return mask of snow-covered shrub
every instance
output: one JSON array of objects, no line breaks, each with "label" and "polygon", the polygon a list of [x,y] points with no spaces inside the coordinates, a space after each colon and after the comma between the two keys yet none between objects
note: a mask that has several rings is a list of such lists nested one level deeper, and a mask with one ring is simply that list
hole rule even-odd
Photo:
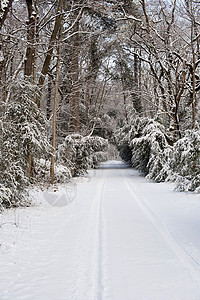
[{"label": "snow-covered shrub", "polygon": [[129,120],[129,124],[124,126],[117,131],[116,143],[121,155],[122,159],[126,161],[131,161],[132,166],[144,172],[147,178],[152,179],[158,182],[167,180],[172,181],[173,180],[177,182],[177,190],[182,191],[191,191],[200,192],[200,130],[188,130],[183,138],[176,142],[173,147],[169,145],[164,127],[158,122],[152,119],[136,116],[131,120]]},{"label": "snow-covered shrub", "polygon": [[182,191],[191,191],[200,192],[200,131],[188,130],[183,138],[177,141],[174,145],[172,158],[170,163],[171,167],[176,175],[177,181],[177,190]]},{"label": "snow-covered shrub", "polygon": [[70,169],[68,167],[61,164],[57,164],[59,163],[57,162],[54,167],[54,183],[64,183],[68,182],[71,177],[72,177]]},{"label": "snow-covered shrub", "polygon": [[146,124],[148,124],[148,118],[140,118],[133,107],[129,105],[128,110],[129,110],[127,118],[128,118],[128,124],[124,124],[121,128],[116,131],[116,138],[115,142],[118,150],[119,150],[120,155],[123,160],[129,163],[131,163],[132,157],[132,147],[131,142],[134,138],[138,138],[142,136],[142,132]]},{"label": "snow-covered shrub", "polygon": [[102,138],[98,137],[90,136],[83,137],[82,135],[78,134],[73,134],[67,136],[64,141],[63,144],[59,145],[57,153],[57,161],[67,167],[68,167],[72,174],[72,176],[79,176],[84,174],[88,169],[92,167],[96,167],[103,160],[101,159],[105,160],[105,156],[100,152],[105,152],[107,149],[107,141]]},{"label": "snow-covered shrub", "polygon": [[57,153],[57,160],[62,164],[69,168],[72,174],[72,176],[78,176],[84,174],[88,168],[90,160],[89,151],[88,147],[86,147],[86,142],[84,137],[79,134],[73,134],[66,136],[66,137],[63,143],[64,144],[59,145]]},{"label": "snow-covered shrub", "polygon": [[[11,100],[7,105],[3,117],[3,124],[0,128],[1,141],[0,150],[1,155],[0,160],[0,184],[9,192],[0,198],[0,202],[3,206],[8,207],[23,205],[26,203],[23,197],[24,192],[28,186],[30,178],[27,173],[28,167],[28,159],[33,155],[36,160],[40,158],[42,154],[50,152],[50,148],[45,133],[45,128],[46,121],[44,116],[38,108],[35,102],[39,96],[39,94],[37,86],[32,84],[29,80],[22,80],[22,79],[13,85],[11,92]],[[5,202],[5,195],[7,195],[6,200]]]},{"label": "snow-covered shrub", "polygon": [[11,205],[10,198],[11,200],[11,191],[8,187],[7,189],[3,184],[0,184],[0,211],[3,210],[4,207],[10,207]]},{"label": "snow-covered shrub", "polygon": [[87,136],[85,137],[87,145],[90,153],[90,167],[95,168],[97,168],[100,164],[102,162],[107,160],[108,144],[107,140],[106,140],[103,138],[96,136]]},{"label": "snow-covered shrub", "polygon": [[132,159],[131,161],[133,166],[139,169],[145,173],[149,179],[153,179],[158,182],[165,180],[169,173],[169,163],[168,159],[171,153],[171,149],[166,139],[163,126],[157,122],[153,120],[148,120],[148,122],[146,118],[140,118],[141,126],[143,129],[140,134],[140,137],[135,137],[130,143],[132,151]]},{"label": "snow-covered shrub", "polygon": [[92,163],[90,167],[93,168],[98,168],[101,163],[107,161],[108,159],[108,154],[106,152],[100,151],[95,153],[92,156]]},{"label": "snow-covered shrub", "polygon": [[126,125],[116,131],[115,136],[116,134],[115,140],[116,141],[114,141],[119,152],[120,156],[125,162],[129,163],[131,162],[132,154],[130,143],[130,133],[132,128],[131,125]]},{"label": "snow-covered shrub", "polygon": [[[37,162],[35,170],[36,174],[37,175],[35,175],[38,182],[39,182],[42,184],[50,183],[50,173],[51,161],[49,160],[41,159]],[[66,166],[62,164],[59,164],[59,162],[57,160],[54,165],[54,183],[64,183],[68,182],[71,177],[72,177],[70,169]]]},{"label": "snow-covered shrub", "polygon": [[152,119],[141,117],[135,117],[128,126],[126,124],[123,128],[118,131],[118,148],[120,152],[121,158],[127,162],[131,162],[132,166],[138,169],[146,174],[147,178],[156,180],[157,181],[164,181],[170,172],[168,159],[170,155],[171,148],[168,144],[166,137],[164,128],[161,124],[157,122]]}]

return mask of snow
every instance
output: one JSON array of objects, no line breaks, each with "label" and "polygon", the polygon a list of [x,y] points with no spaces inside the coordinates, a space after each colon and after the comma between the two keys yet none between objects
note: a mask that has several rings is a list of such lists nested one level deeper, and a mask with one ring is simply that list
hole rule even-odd
[{"label": "snow", "polygon": [[2,50],[0,50],[0,62],[3,62],[4,60],[4,55]]},{"label": "snow", "polygon": [[4,11],[7,7],[9,3],[9,0],[1,0],[1,6],[2,14],[1,12],[0,16],[2,16]]},{"label": "snow", "polygon": [[[144,178],[136,171],[117,161],[104,162],[99,170],[91,170],[87,176],[75,179],[70,188],[62,186],[55,190],[55,198],[62,200],[61,205],[55,205],[56,201],[52,200],[54,191],[33,191],[33,197],[37,200],[35,206],[24,209],[6,210],[0,217],[0,300],[93,300],[97,299],[130,300],[200,300],[200,220],[199,215],[200,203],[198,194],[173,192],[173,184],[165,183],[154,183]],[[71,197],[69,201],[67,191],[71,191]]]}]

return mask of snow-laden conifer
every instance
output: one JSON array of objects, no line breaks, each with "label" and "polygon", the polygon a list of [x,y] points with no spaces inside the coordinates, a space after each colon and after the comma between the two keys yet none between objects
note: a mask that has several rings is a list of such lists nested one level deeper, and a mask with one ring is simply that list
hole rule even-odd
[{"label": "snow-laden conifer", "polygon": [[57,160],[65,166],[66,166],[70,169],[73,176],[79,176],[84,174],[89,168],[93,167],[97,167],[101,162],[106,160],[107,144],[107,140],[96,136],[87,136],[85,137],[79,134],[73,134],[66,136],[63,144],[59,145],[57,153]]},{"label": "snow-laden conifer", "polygon": [[200,192],[200,130],[188,130],[183,138],[177,141],[174,145],[173,153],[170,164],[176,176],[175,177],[177,180],[177,190],[182,191],[191,191]]},{"label": "snow-laden conifer", "polygon": [[171,152],[171,148],[167,141],[164,127],[158,122],[152,119],[141,117],[133,116],[135,117],[130,120],[130,124],[123,126],[118,132],[118,148],[120,152],[122,159],[126,161],[131,163],[134,168],[138,169],[143,172],[149,179],[153,179],[157,181],[164,181],[170,172],[169,165],[169,157]]},{"label": "snow-laden conifer", "polygon": [[145,118],[140,118],[140,127],[144,129],[142,129],[139,137],[135,137],[131,142],[132,154],[132,159],[131,161],[133,166],[139,169],[145,173],[149,179],[153,179],[158,182],[160,181],[164,181],[170,172],[169,167],[169,163],[168,159],[170,155],[171,149],[166,139],[164,127],[159,123],[151,119],[149,121]]},{"label": "snow-laden conifer", "polygon": [[100,164],[100,163],[105,161],[107,160],[108,148],[108,141],[105,139],[98,136],[87,136],[86,138],[87,144],[89,148],[90,152],[90,167],[95,168],[97,168]]},{"label": "snow-laden conifer", "polygon": [[123,127],[117,130],[115,134],[116,134],[115,141],[117,148],[119,151],[120,156],[124,162],[130,163],[131,162],[132,154],[130,143],[130,133],[132,130],[132,126],[130,125],[124,125]]},{"label": "snow-laden conifer", "polygon": [[[37,86],[33,84],[27,79],[21,80],[12,85],[11,93],[12,97],[5,109],[3,116],[3,122],[1,126],[1,138],[2,142],[0,146],[1,157],[0,158],[0,173],[1,191],[5,189],[5,193],[0,193],[0,204],[7,207],[17,206],[26,204],[25,198],[23,196],[24,192],[28,186],[30,181],[30,177],[28,173],[28,163],[30,156],[33,158],[35,163],[42,155],[50,152],[50,147],[45,134],[46,119],[37,107],[36,103],[39,93]],[[33,159],[31,159],[32,163],[33,165]]]}]

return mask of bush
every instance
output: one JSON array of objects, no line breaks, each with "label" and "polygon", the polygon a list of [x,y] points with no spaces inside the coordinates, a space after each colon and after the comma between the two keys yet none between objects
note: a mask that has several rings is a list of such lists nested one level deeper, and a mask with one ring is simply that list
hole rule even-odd
[{"label": "bush", "polygon": [[127,162],[131,162],[132,166],[137,169],[143,172],[149,179],[153,179],[157,181],[164,181],[167,177],[169,173],[169,164],[168,160],[171,152],[171,148],[168,144],[165,133],[164,128],[161,124],[151,119],[139,117],[137,117],[133,120],[132,120],[130,125],[126,125],[118,131],[118,148],[120,152],[121,158]]},{"label": "bush", "polygon": [[141,136],[132,140],[130,144],[132,149],[132,159],[131,161],[133,166],[140,170],[144,172],[147,178],[152,179],[158,182],[163,181],[166,179],[170,172],[169,167],[169,162],[168,160],[171,152],[171,148],[168,144],[165,135],[163,126],[157,122],[153,120],[148,120],[148,122],[145,118],[141,118],[141,128],[143,128],[140,133]]},{"label": "bush", "polygon": [[32,84],[29,80],[26,79],[14,84],[11,91],[11,100],[5,108],[5,111],[3,115],[3,124],[0,128],[1,145],[0,146],[0,174],[1,190],[6,192],[0,194],[0,204],[5,207],[10,207],[24,205],[26,204],[24,193],[28,186],[30,181],[29,173],[27,173],[28,167],[28,161],[31,154],[33,154],[35,159],[39,159],[44,154],[50,151],[51,148],[45,136],[45,130],[46,120],[43,114],[41,113],[33,99],[36,101],[39,96],[39,92],[37,86]]},{"label": "bush", "polygon": [[173,153],[170,165],[173,171],[176,175],[177,180],[177,190],[182,191],[191,191],[200,192],[200,131],[188,130],[183,138],[177,141],[174,145]]},{"label": "bush", "polygon": [[3,208],[7,207],[11,207],[12,205],[10,201],[11,197],[11,193],[12,193],[10,189],[5,187],[3,184],[0,184],[0,211],[4,209]]},{"label": "bush", "polygon": [[129,162],[130,161],[133,167],[143,172],[146,176],[146,178],[152,179],[158,182],[167,180],[170,181],[176,181],[177,185],[176,189],[180,191],[191,191],[200,192],[200,130],[188,130],[183,138],[176,142],[173,147],[168,144],[168,140],[163,126],[158,122],[154,120],[135,116],[131,121],[129,125],[125,125],[117,131],[117,137],[116,139],[118,148],[122,159]]},{"label": "bush", "polygon": [[108,141],[103,138],[96,136],[89,136],[87,137],[86,137],[88,148],[89,146],[90,156],[90,167],[93,168],[97,168],[100,164],[102,162],[107,160],[108,150]]},{"label": "bush", "polygon": [[66,137],[63,144],[59,145],[57,153],[56,158],[60,163],[69,168],[71,172],[72,176],[79,176],[84,174],[89,168],[93,167],[97,167],[101,161],[106,159],[105,154],[103,157],[102,151],[104,154],[107,149],[107,141],[104,139],[99,137],[89,136],[84,137],[79,134],[73,134]]},{"label": "bush", "polygon": [[132,153],[130,143],[130,133],[132,129],[131,125],[126,125],[121,128],[116,132],[116,136],[115,140],[116,146],[123,161],[128,162],[126,163],[131,163]]},{"label": "bush", "polygon": [[[50,171],[51,161],[49,160],[41,159],[37,162],[35,171],[36,173],[36,177],[37,181],[43,184],[50,183]],[[54,166],[54,183],[65,183],[69,181],[69,180],[72,176],[70,169],[57,161]]]}]

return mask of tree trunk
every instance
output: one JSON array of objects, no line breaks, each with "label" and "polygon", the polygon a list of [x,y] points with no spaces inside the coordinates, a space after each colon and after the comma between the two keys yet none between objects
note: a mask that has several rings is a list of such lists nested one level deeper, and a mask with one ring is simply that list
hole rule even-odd
[{"label": "tree trunk", "polygon": [[48,121],[50,119],[51,109],[51,103],[52,87],[52,81],[50,75],[48,75],[48,90],[47,101],[46,116]]},{"label": "tree trunk", "polygon": [[191,29],[191,40],[192,56],[193,60],[192,77],[192,129],[196,128],[195,127],[196,121],[196,89],[195,91],[196,85],[196,80],[195,76],[196,68],[196,62],[194,46],[193,37],[194,39],[194,33],[195,25],[194,27],[195,22],[193,17]]},{"label": "tree trunk", "polygon": [[[34,58],[35,52],[34,46],[35,38],[35,20],[36,14],[33,7],[33,1],[31,0],[26,0],[27,7],[28,13],[27,33],[27,46],[25,60],[24,72],[24,76],[27,76],[31,78],[33,77]],[[27,171],[29,176],[32,177],[33,175],[33,161],[32,154],[30,151],[28,161],[28,167]],[[34,94],[33,96],[33,102],[34,100]]]},{"label": "tree trunk", "polygon": [[[59,0],[58,2],[57,13],[55,21],[54,28],[52,32],[48,48],[46,57],[43,64],[41,72],[41,76],[39,78],[38,84],[40,88],[42,88],[44,84],[46,74],[47,74],[51,60],[53,52],[53,50],[57,35],[61,27],[62,20],[63,18],[63,14],[61,14],[63,4],[63,0]],[[39,108],[40,107],[40,103],[38,103]]]},{"label": "tree trunk", "polygon": [[[0,66],[0,91],[2,96],[2,100],[5,102],[7,97],[6,92],[6,82],[4,85],[3,79],[3,75],[6,79],[6,74],[7,73],[3,74],[5,71],[5,60],[3,56],[3,52],[0,53],[1,57]],[[0,1],[0,14],[1,12],[0,21],[0,30],[1,30],[3,25],[5,21],[10,8],[11,8],[12,4],[14,0],[9,0],[6,6],[6,7],[3,8],[2,5],[2,1]],[[2,51],[2,43],[0,40],[0,51]]]},{"label": "tree trunk", "polygon": [[[73,29],[74,37],[73,35],[72,42],[72,60],[71,65],[72,83],[72,108],[73,118],[74,132],[80,132],[80,125],[79,106],[79,21],[77,21]],[[75,16],[74,18],[76,19],[78,15],[78,11],[75,12]]]},{"label": "tree trunk", "polygon": [[35,34],[35,12],[33,6],[33,1],[31,0],[26,0],[27,7],[28,11],[28,20],[29,18],[27,25],[27,44],[26,55],[25,64],[24,75],[27,76],[33,76],[34,57],[35,52],[34,48]]},{"label": "tree trunk", "polygon": [[60,40],[59,38],[58,45],[58,51],[57,58],[56,71],[55,90],[54,106],[53,115],[53,121],[52,140],[52,147],[53,147],[51,159],[50,176],[50,181],[52,185],[54,182],[54,168],[55,158],[56,140],[56,120],[57,114],[58,98],[59,90],[58,92],[59,84],[59,73],[60,69],[61,51],[61,47]]}]

